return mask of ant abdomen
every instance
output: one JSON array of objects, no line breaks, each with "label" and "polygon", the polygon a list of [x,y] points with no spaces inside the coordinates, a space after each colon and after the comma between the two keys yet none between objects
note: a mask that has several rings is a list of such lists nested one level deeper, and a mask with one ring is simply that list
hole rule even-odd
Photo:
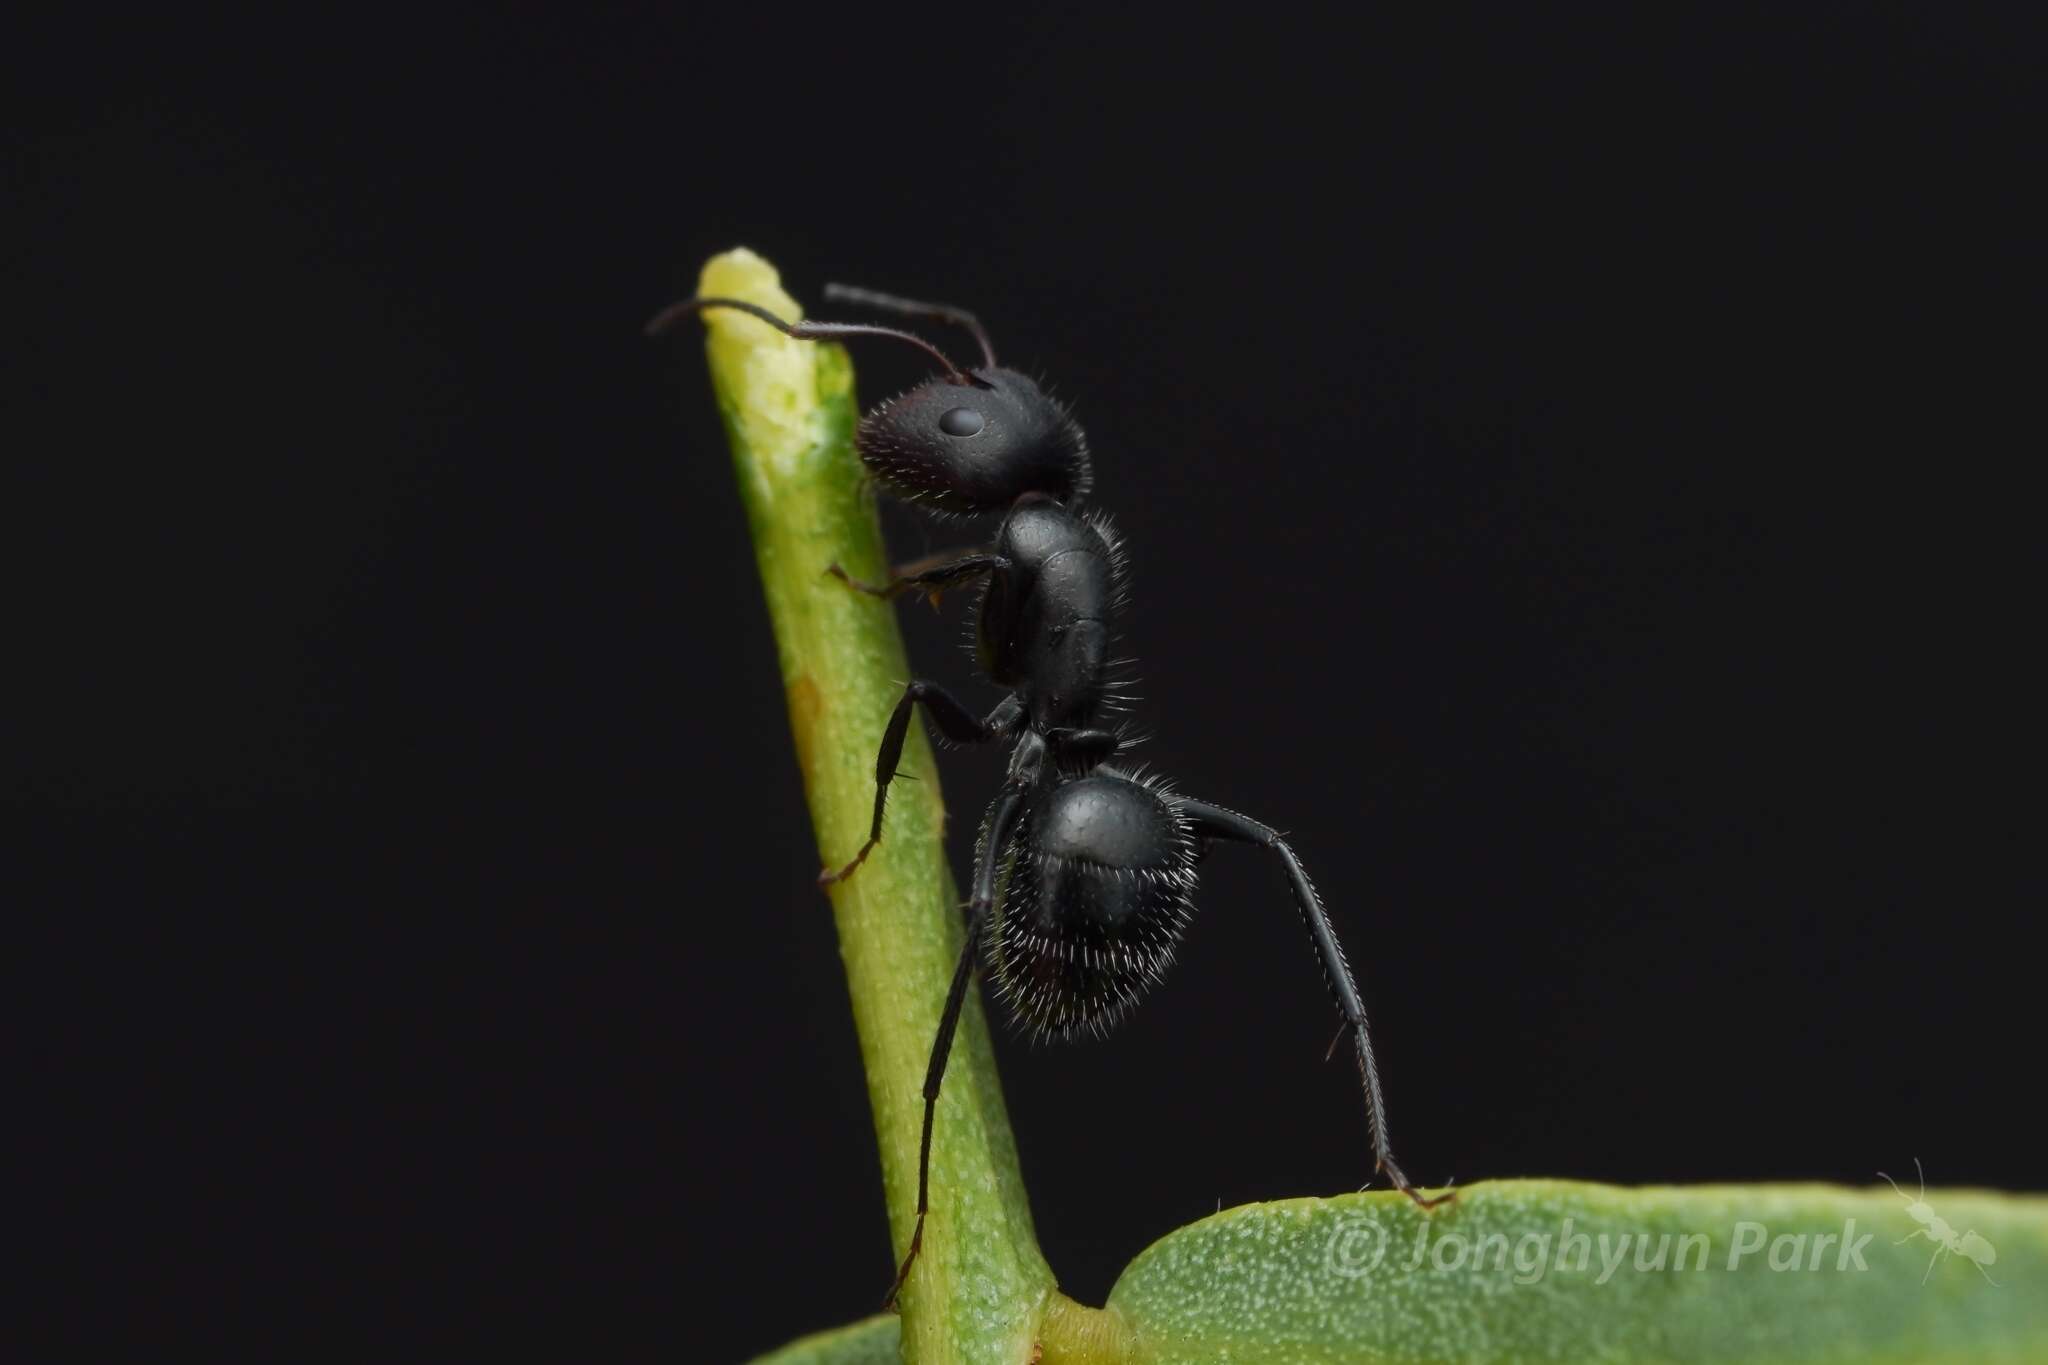
[{"label": "ant abdomen", "polygon": [[937,377],[877,406],[860,421],[855,444],[865,465],[886,488],[905,499],[942,512],[968,514],[1003,511],[1025,493],[1040,492],[1067,504],[1084,497],[1092,481],[1085,437],[1078,423],[1031,378],[1013,370],[997,367],[973,371],[966,382]]},{"label": "ant abdomen", "polygon": [[1022,813],[1005,853],[1005,876],[989,934],[992,975],[1018,1020],[1034,1034],[1056,1038],[1106,1033],[1165,972],[1193,912],[1195,843],[1171,795],[1149,783],[1106,768],[1040,789]]}]

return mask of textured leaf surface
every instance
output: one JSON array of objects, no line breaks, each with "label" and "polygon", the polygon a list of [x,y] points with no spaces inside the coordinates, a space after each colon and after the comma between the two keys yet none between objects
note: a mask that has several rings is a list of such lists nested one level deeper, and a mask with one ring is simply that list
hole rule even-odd
[{"label": "textured leaf surface", "polygon": [[882,1314],[845,1327],[804,1337],[770,1354],[758,1357],[750,1365],[900,1365],[900,1322],[893,1314]]},{"label": "textured leaf surface", "polygon": [[1130,1264],[1108,1301],[1134,1334],[1133,1360],[1248,1363],[1616,1361],[1641,1362],[2048,1362],[2048,1199],[1935,1190],[1926,1202],[1957,1236],[1974,1231],[1997,1256],[1987,1279],[1976,1263],[1950,1254],[1928,1269],[1936,1248],[1888,1186],[1872,1192],[1814,1185],[1626,1189],[1570,1182],[1530,1180],[1481,1183],[1429,1216],[1389,1192],[1235,1208],[1166,1236]]}]

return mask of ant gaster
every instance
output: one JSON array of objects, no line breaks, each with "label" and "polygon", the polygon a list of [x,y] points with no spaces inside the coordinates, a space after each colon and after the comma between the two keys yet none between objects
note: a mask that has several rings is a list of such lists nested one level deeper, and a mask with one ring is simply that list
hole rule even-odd
[{"label": "ant gaster", "polygon": [[887,326],[787,321],[746,300],[706,297],[687,299],[657,314],[647,331],[660,334],[683,316],[708,308],[738,309],[800,340],[879,336],[915,345],[937,360],[946,372],[876,407],[858,425],[856,449],[873,477],[897,497],[950,515],[1002,514],[992,544],[903,566],[882,586],[858,582],[833,565],[828,570],[857,590],[885,598],[984,583],[975,638],[980,667],[1010,694],[981,719],[933,682],[910,681],[887,723],[876,764],[877,789],[869,838],[848,864],[820,875],[823,885],[851,876],[881,838],[886,800],[916,706],[954,743],[1014,741],[1007,777],[980,825],[965,941],[945,1002],[926,1075],[917,1214],[910,1245],[889,1296],[893,1303],[918,1255],[929,1199],[929,1159],[936,1100],[979,946],[984,942],[998,992],[1033,1033],[1060,1038],[1107,1031],[1163,974],[1192,915],[1197,863],[1212,841],[1247,843],[1270,850],[1282,864],[1345,1027],[1353,1035],[1378,1170],[1425,1210],[1451,1197],[1420,1195],[1395,1161],[1362,999],[1326,912],[1293,849],[1274,829],[1236,812],[1178,794],[1156,778],[1114,763],[1126,740],[1114,723],[1116,677],[1109,651],[1125,578],[1121,553],[1105,519],[1079,509],[1093,479],[1080,425],[1030,378],[998,364],[986,330],[965,310],[830,285],[827,296],[963,326],[975,335],[985,363],[964,370],[923,337]]}]

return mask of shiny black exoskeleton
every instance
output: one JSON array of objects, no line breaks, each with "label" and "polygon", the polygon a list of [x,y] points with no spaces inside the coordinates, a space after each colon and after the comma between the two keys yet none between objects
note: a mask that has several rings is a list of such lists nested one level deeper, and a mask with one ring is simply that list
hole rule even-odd
[{"label": "shiny black exoskeleton", "polygon": [[1356,1052],[1379,1171],[1424,1209],[1451,1196],[1423,1197],[1394,1161],[1362,1000],[1322,904],[1290,846],[1272,829],[1233,811],[1178,795],[1156,779],[1120,766],[1119,681],[1111,651],[1125,592],[1122,554],[1106,520],[1080,507],[1093,482],[1086,440],[1073,418],[1027,377],[998,365],[985,330],[964,310],[832,287],[827,294],[900,313],[957,322],[974,333],[985,364],[963,370],[922,337],[892,328],[840,323],[788,323],[744,300],[688,299],[655,318],[651,332],[702,308],[737,308],[801,339],[883,336],[920,346],[947,371],[868,413],[855,439],[864,465],[891,493],[944,514],[1002,516],[989,544],[900,567],[884,585],[864,584],[829,566],[849,586],[883,598],[983,583],[976,638],[979,666],[1010,693],[984,718],[929,681],[910,682],[883,730],[870,837],[848,864],[820,876],[826,884],[851,876],[882,837],[886,800],[917,705],[954,742],[1014,741],[1007,778],[981,824],[965,944],[945,1003],[927,1072],[917,1221],[891,1300],[916,1259],[928,1203],[930,1137],[941,1080],[977,954],[985,948],[996,988],[1029,1029],[1055,1038],[1106,1030],[1162,976],[1192,915],[1197,862],[1211,841],[1265,846],[1279,858]]}]

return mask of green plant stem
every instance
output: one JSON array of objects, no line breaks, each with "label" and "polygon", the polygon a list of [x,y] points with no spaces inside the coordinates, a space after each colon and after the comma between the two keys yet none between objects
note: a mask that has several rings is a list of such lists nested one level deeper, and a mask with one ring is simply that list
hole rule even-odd
[{"label": "green plant stem", "polygon": [[[851,441],[858,416],[850,364],[842,348],[792,340],[733,309],[704,313],[712,380],[727,429],[774,628],[795,744],[823,864],[839,865],[859,849],[869,827],[880,733],[910,674],[891,605],[854,592],[825,572],[834,561],[858,578],[879,582],[888,572],[873,503]],[[945,817],[930,748],[917,725],[893,788],[884,840],[854,876],[832,888],[831,899],[867,1076],[896,1254],[908,1247],[916,1201],[923,1081],[942,1003],[960,953],[964,927],[941,839]],[[931,1157],[931,1206],[920,1257],[901,1298],[905,1359],[913,1362],[1022,1361],[1031,1351],[1053,1277],[1038,1250],[980,1004],[971,994],[945,1078]],[[748,300],[792,321],[801,315],[766,261],[737,250],[708,262],[698,292]],[[889,1282],[879,1266],[849,1266],[849,1276],[872,1272],[878,1301]]]}]

